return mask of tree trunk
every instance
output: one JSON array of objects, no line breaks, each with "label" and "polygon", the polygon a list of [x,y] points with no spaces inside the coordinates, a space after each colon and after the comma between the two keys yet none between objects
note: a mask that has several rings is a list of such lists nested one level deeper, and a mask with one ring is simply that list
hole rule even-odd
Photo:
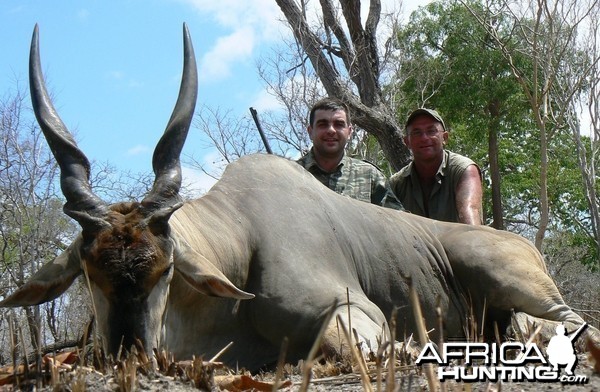
[{"label": "tree trunk", "polygon": [[503,211],[501,192],[501,178],[498,155],[499,153],[497,117],[492,116],[492,124],[488,132],[488,150],[490,171],[492,198],[492,227],[500,230],[504,230]]},{"label": "tree trunk", "polygon": [[[591,156],[588,160],[586,149],[582,142],[580,125],[571,125],[574,141],[576,148],[579,166],[583,182],[585,197],[590,210],[590,217],[591,235],[595,241],[596,254],[600,256],[600,212],[598,201],[600,199],[596,191],[597,184],[597,177],[595,173],[595,160],[596,146],[600,141],[600,137],[594,135],[592,141]],[[600,268],[600,257],[597,260],[597,267]]]},{"label": "tree trunk", "polygon": [[545,123],[539,121],[538,125],[540,130],[540,220],[538,229],[535,235],[535,245],[537,249],[541,251],[543,242],[549,222],[549,204],[547,187],[548,165],[548,144]]},{"label": "tree trunk", "polygon": [[[294,0],[276,0],[294,34],[295,39],[305,52],[328,95],[338,98],[348,104],[354,124],[375,136],[392,168],[398,170],[407,164],[410,158],[410,154],[402,139],[402,128],[396,121],[389,106],[384,104],[382,98],[383,94],[379,83],[380,73],[376,37],[377,27],[381,11],[381,0],[372,0],[364,29],[360,17],[360,0],[342,0],[340,3],[349,35],[349,40],[337,17],[332,0],[320,0],[325,30],[335,36],[335,42],[331,42],[332,38],[328,36],[326,40],[321,39],[309,26],[305,14]],[[336,67],[341,59],[349,77],[344,79]]]}]

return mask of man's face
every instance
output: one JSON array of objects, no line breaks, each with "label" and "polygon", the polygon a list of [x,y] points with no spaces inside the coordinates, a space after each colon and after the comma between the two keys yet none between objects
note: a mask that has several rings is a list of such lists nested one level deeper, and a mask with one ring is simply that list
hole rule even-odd
[{"label": "man's face", "polygon": [[448,133],[444,131],[441,124],[433,118],[424,114],[414,118],[406,130],[407,134],[404,139],[405,143],[412,153],[415,160],[427,161],[441,158],[444,146],[448,138]]},{"label": "man's face", "polygon": [[352,132],[351,125],[347,123],[346,114],[343,110],[317,110],[314,115],[314,123],[308,127],[308,132],[312,142],[316,154],[323,157],[341,157],[347,142]]}]

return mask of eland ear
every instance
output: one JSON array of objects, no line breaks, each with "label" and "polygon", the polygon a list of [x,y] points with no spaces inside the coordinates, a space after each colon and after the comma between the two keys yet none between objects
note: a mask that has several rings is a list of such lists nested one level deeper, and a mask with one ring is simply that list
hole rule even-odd
[{"label": "eland ear", "polygon": [[35,305],[51,301],[65,292],[71,285],[75,279],[82,271],[80,265],[80,255],[79,251],[82,239],[81,234],[68,248],[53,260],[47,263],[31,277],[28,279],[26,283],[5,299],[0,302],[0,307],[9,307],[28,306]]},{"label": "eland ear", "polygon": [[255,296],[238,288],[220,271],[206,258],[194,250],[184,241],[180,240],[177,244],[175,253],[174,254],[175,268],[190,285],[200,292],[209,296],[238,299],[253,299]]}]

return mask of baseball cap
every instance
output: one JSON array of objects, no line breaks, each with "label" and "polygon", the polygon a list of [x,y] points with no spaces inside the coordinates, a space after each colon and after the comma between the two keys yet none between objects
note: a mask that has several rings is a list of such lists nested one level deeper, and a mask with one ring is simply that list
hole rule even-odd
[{"label": "baseball cap", "polygon": [[447,130],[444,122],[442,118],[438,112],[432,109],[422,108],[421,108],[414,110],[409,116],[405,125],[405,129],[407,128],[415,117],[419,115],[427,115],[433,118],[437,121],[441,123],[443,130],[445,131]]}]

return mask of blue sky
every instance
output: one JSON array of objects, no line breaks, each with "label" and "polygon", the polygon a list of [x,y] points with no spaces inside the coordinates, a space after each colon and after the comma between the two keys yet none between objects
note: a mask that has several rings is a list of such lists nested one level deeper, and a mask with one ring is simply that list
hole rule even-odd
[{"label": "blue sky", "polygon": [[[163,132],[177,97],[182,69],[182,25],[188,23],[196,54],[200,80],[198,104],[232,111],[240,116],[248,113],[249,106],[255,107],[259,112],[273,108],[274,102],[265,91],[256,71],[256,60],[281,40],[288,30],[280,21],[283,17],[274,0],[59,0],[1,0],[0,5],[0,34],[2,56],[0,60],[0,94],[19,88],[28,92],[27,69],[29,46],[34,25],[38,23],[40,30],[41,61],[55,105],[65,123],[76,136],[80,147],[90,160],[111,162],[120,170],[149,171],[153,147]],[[200,132],[191,130],[183,154],[210,161],[214,153],[206,148]],[[207,190],[214,181],[184,167],[184,175],[199,190]]]}]

